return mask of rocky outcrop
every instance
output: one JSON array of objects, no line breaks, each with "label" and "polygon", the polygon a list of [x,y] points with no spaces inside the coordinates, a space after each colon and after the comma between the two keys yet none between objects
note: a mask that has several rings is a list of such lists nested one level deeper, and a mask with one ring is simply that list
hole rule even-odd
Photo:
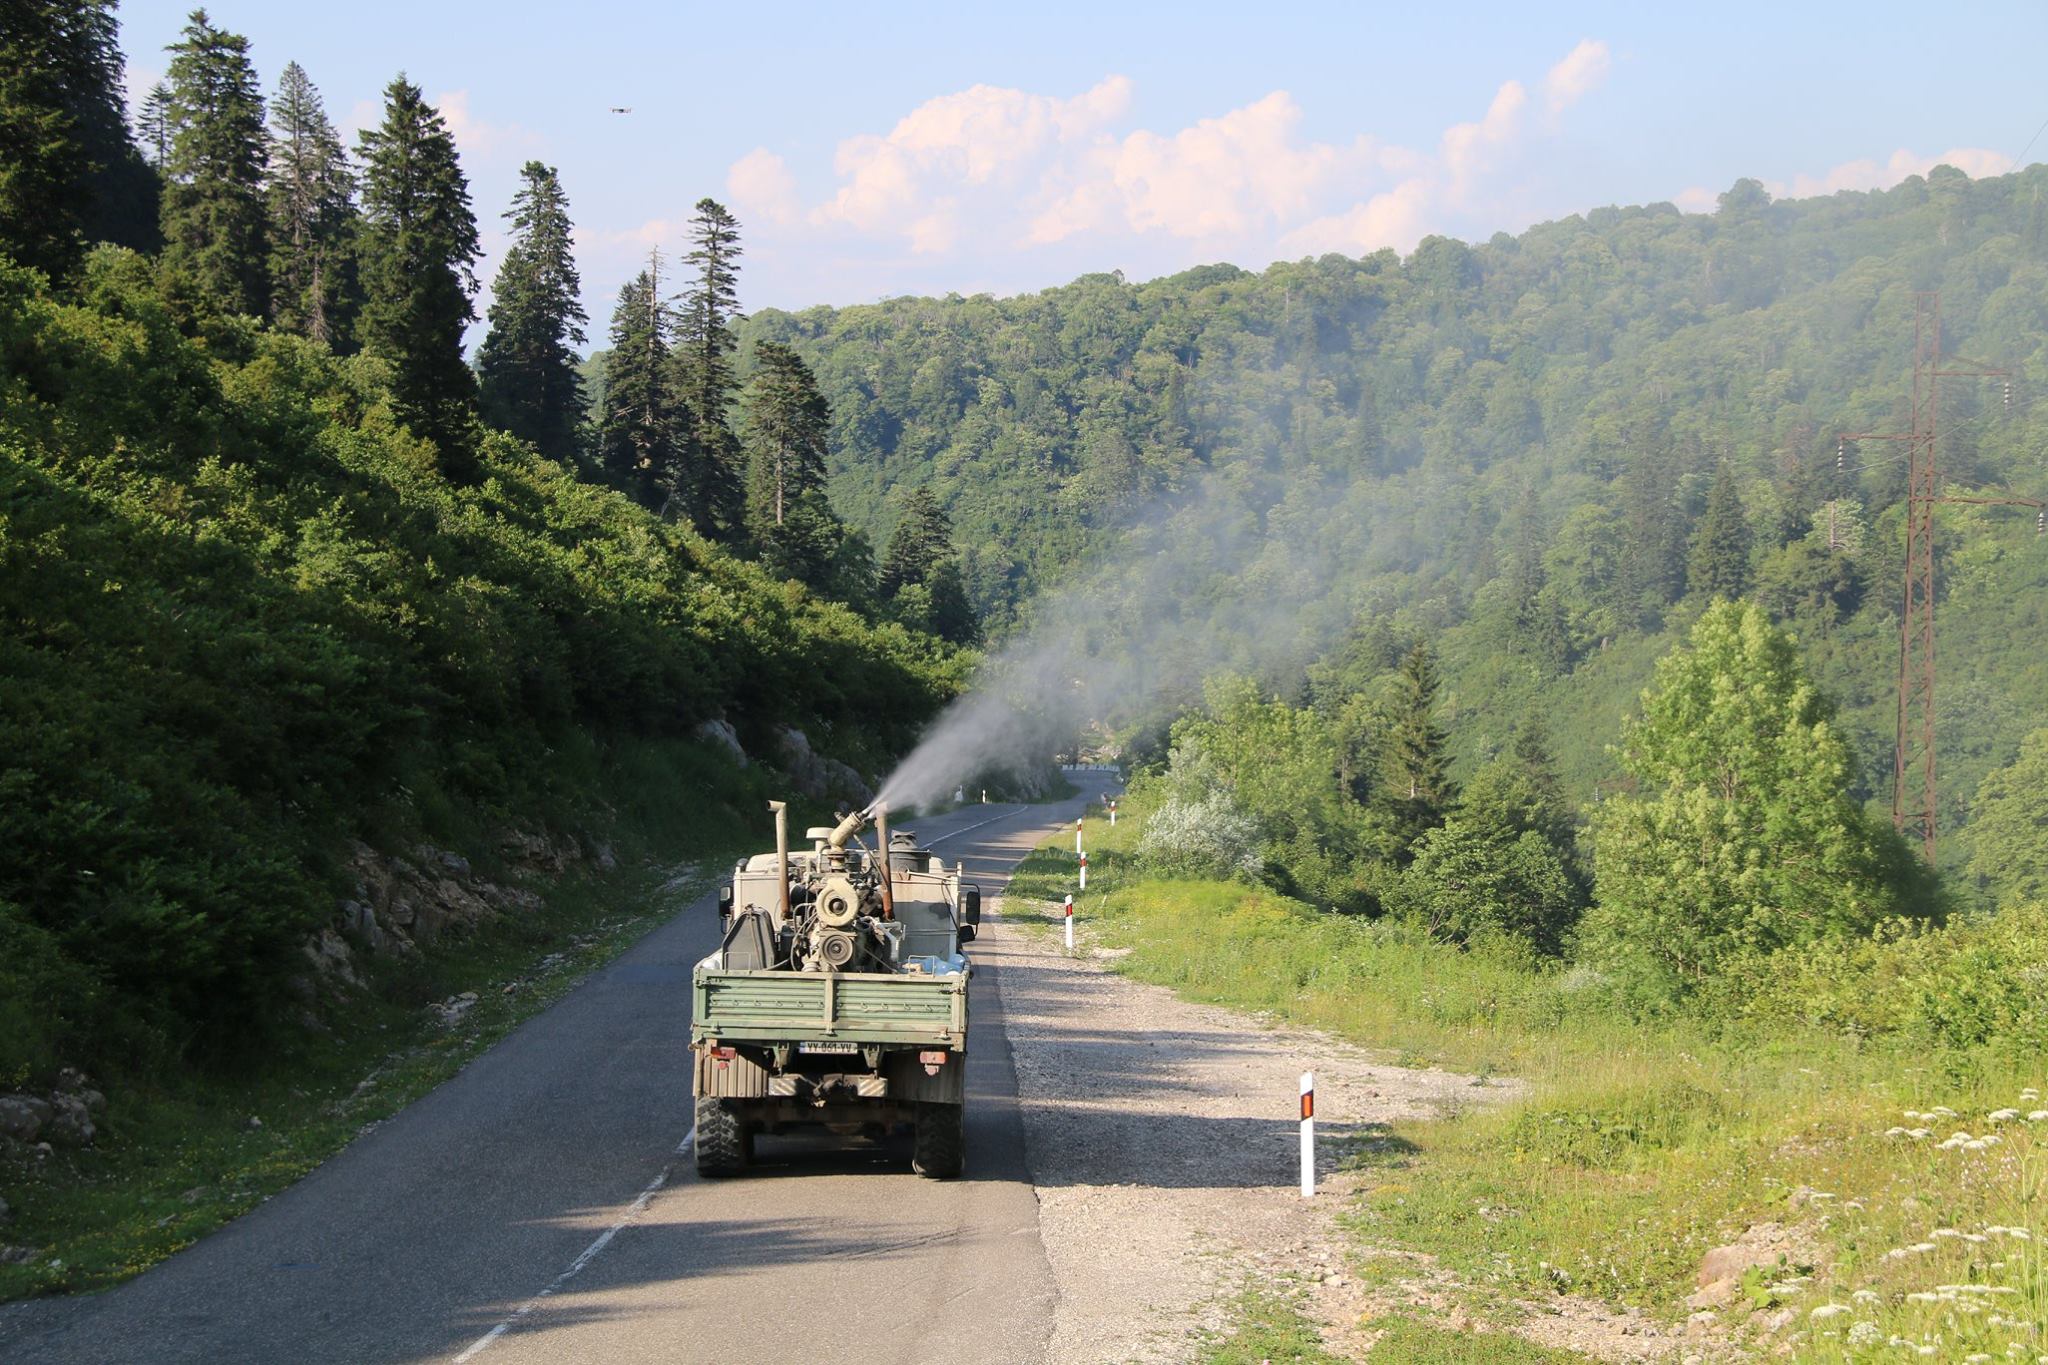
[{"label": "rocky outcrop", "polygon": [[[301,947],[310,970],[297,981],[302,996],[345,993],[362,985],[356,955],[403,956],[504,914],[531,913],[543,903],[536,892],[483,877],[463,855],[429,845],[417,845],[408,856],[388,855],[359,842],[352,848],[347,867],[353,878],[353,893],[337,903],[334,920],[311,935]],[[508,830],[500,837],[500,856],[514,870],[533,876],[554,877],[586,858],[578,843],[531,831]],[[608,846],[598,843],[591,857],[598,867],[609,871],[618,862]]]},{"label": "rocky outcrop", "polygon": [[811,746],[806,735],[793,727],[784,726],[775,731],[776,757],[798,792],[814,799],[840,797],[864,806],[873,800],[873,790],[859,772],[845,763],[819,755]]},{"label": "rocky outcrop", "polygon": [[24,1091],[0,1095],[0,1146],[14,1152],[44,1145],[80,1147],[93,1145],[97,1134],[95,1116],[105,1109],[106,1099],[84,1074],[70,1067],[59,1072],[56,1086],[47,1091]]},{"label": "rocky outcrop", "polygon": [[727,720],[720,718],[701,722],[692,732],[694,737],[726,752],[739,767],[748,767],[748,758],[733,726]]}]

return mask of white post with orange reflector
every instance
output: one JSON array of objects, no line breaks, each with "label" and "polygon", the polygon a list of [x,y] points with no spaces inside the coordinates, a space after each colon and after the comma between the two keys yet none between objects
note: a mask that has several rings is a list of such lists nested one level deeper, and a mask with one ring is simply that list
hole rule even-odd
[{"label": "white post with orange reflector", "polygon": [[1070,956],[1074,951],[1075,944],[1074,933],[1074,910],[1073,897],[1070,893],[1065,898],[1063,909],[1065,950]]},{"label": "white post with orange reflector", "polygon": [[1300,1135],[1301,1195],[1305,1198],[1313,1197],[1315,1184],[1314,1143],[1314,1076],[1312,1071],[1302,1073],[1300,1079]]},{"label": "white post with orange reflector", "polygon": [[1076,848],[1077,856],[1083,852],[1082,838],[1083,840],[1083,821],[1081,817],[1077,817],[1076,824]]},{"label": "white post with orange reflector", "polygon": [[1085,851],[1079,855],[1079,890],[1085,893],[1087,880],[1088,860]]}]

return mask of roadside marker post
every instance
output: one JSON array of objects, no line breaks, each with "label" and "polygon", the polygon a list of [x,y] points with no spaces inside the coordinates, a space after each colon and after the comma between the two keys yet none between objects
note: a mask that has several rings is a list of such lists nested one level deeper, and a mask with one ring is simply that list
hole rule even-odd
[{"label": "roadside marker post", "polygon": [[1075,843],[1077,855],[1083,852],[1082,838],[1083,840],[1083,821],[1081,817],[1077,817],[1076,824],[1076,841]]},{"label": "roadside marker post", "polygon": [[1117,814],[1117,803],[1114,799],[1108,801],[1108,811],[1109,823],[1112,828],[1115,826]]},{"label": "roadside marker post", "polygon": [[1079,890],[1085,893],[1087,882],[1088,860],[1085,851],[1079,855]]},{"label": "roadside marker post", "polygon": [[1063,910],[1065,950],[1070,956],[1075,950],[1074,910],[1073,897],[1070,893],[1065,898]]},{"label": "roadside marker post", "polygon": [[1300,1079],[1300,1137],[1301,1195],[1305,1198],[1313,1197],[1315,1184],[1314,1143],[1314,1076],[1312,1071],[1302,1073]]}]

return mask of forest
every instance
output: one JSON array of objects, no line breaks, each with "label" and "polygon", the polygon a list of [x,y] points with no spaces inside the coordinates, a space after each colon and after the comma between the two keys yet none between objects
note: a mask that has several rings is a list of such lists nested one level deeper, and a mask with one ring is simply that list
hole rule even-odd
[{"label": "forest", "polygon": [[[757,347],[750,384],[732,372],[736,241],[722,208],[700,205],[693,290],[675,307],[659,289],[623,299],[605,412],[586,422],[568,203],[552,170],[531,163],[507,215],[514,227],[473,364],[463,347],[475,310],[478,223],[446,122],[402,76],[384,91],[381,121],[345,150],[305,70],[290,62],[266,99],[245,40],[195,11],[132,132],[121,107],[122,58],[112,4],[70,0],[9,10],[0,96],[0,478],[0,1079],[51,1075],[63,1063],[133,1077],[257,1056],[302,1009],[307,936],[332,920],[352,843],[397,851],[431,839],[477,850],[511,827],[600,840],[634,799],[632,765],[721,721],[758,752],[793,725],[828,755],[877,773],[961,683],[969,656],[928,630],[951,553],[943,515],[931,507],[881,564],[840,526],[820,492],[825,413],[808,371],[795,355]],[[962,640],[974,629],[958,609],[943,622]]]},{"label": "forest", "polygon": [[[1216,650],[1215,667],[1247,674],[1269,696],[1336,717],[1353,697],[1388,694],[1404,652],[1426,641],[1442,679],[1438,707],[1455,769],[1467,774],[1508,748],[1523,717],[1541,710],[1563,783],[1578,805],[1628,780],[1610,749],[1653,668],[1713,598],[1750,599],[1799,639],[1803,662],[1836,706],[1858,798],[1890,803],[1906,467],[1901,444],[1839,440],[1840,433],[1906,430],[1917,294],[1938,291],[1945,353],[2011,372],[2009,379],[1944,381],[1940,452],[1944,489],[1959,494],[2047,495],[2048,167],[1976,182],[1947,166],[1884,191],[1781,202],[1744,180],[1708,215],[1662,205],[1603,209],[1474,245],[1433,237],[1410,253],[1281,262],[1257,274],[1221,264],[1146,283],[1100,274],[1030,296],[891,300],[857,308],[757,312],[741,326],[743,345],[774,340],[808,358],[834,415],[829,491],[853,526],[879,532],[906,488],[929,491],[957,528],[968,597],[997,634],[1032,616],[1043,591],[1121,553],[1199,499],[1203,536],[1246,539],[1191,589],[1206,604],[1251,598],[1286,605],[1292,639]],[[1952,505],[1938,514],[1940,823],[1944,868],[1960,872],[1971,857],[1973,804],[1982,783],[2016,759],[2048,700],[2035,660],[2048,596],[2048,546],[2030,509]],[[1135,742],[1156,760],[1174,707],[1200,703],[1199,687],[1183,687]]]}]

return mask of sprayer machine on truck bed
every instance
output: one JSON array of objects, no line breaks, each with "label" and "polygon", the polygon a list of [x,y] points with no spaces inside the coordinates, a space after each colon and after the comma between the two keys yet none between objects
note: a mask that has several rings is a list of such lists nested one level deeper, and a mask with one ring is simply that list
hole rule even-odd
[{"label": "sprayer machine on truck bed", "polygon": [[[775,802],[777,850],[740,862],[719,899],[725,931],[720,947],[693,970],[693,1038],[697,1169],[712,1177],[737,1174],[751,1162],[754,1136],[809,1125],[846,1135],[882,1136],[904,1124],[912,1128],[914,1169],[935,1179],[957,1176],[964,1162],[963,1101],[971,969],[960,947],[973,939],[980,915],[979,892],[907,833],[892,836],[882,807],[848,816],[836,827],[807,830],[811,851],[790,851],[784,806]],[[873,818],[876,844],[870,849],[857,837]]]}]

